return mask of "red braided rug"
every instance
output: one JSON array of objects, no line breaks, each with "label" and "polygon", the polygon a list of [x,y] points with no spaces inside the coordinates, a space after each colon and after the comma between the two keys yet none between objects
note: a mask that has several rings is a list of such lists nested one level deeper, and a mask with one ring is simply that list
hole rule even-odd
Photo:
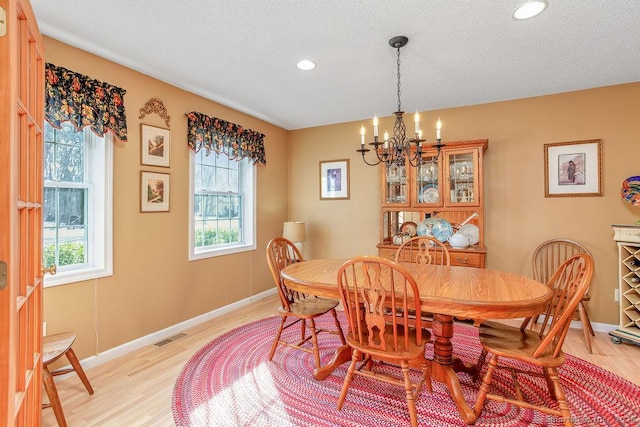
[{"label": "red braided rug", "polygon": [[[355,377],[342,410],[338,412],[336,405],[348,363],[344,364],[321,382],[312,377],[313,359],[310,354],[280,346],[272,361],[268,362],[268,354],[280,317],[271,317],[235,329],[215,339],[192,356],[178,377],[173,391],[172,408],[175,422],[179,426],[395,426],[409,424],[404,391],[397,387],[360,377]],[[579,358],[567,355],[566,363],[559,371],[576,426],[638,426],[640,422],[640,387]],[[417,402],[419,423],[423,426],[464,426],[452,401],[443,385],[433,380],[433,393],[424,388]],[[559,419],[535,411],[520,409],[507,404],[488,401],[475,426],[542,426],[561,425]],[[464,361],[475,361],[480,352],[476,328],[464,325],[455,325],[454,353]],[[522,381],[524,392],[529,399],[550,403],[546,386],[541,380],[534,379],[529,382]],[[321,334],[320,343],[325,362],[340,342],[335,335]],[[470,405],[476,400],[477,387],[466,374],[459,374],[465,398]],[[506,372],[502,369],[493,376],[492,388],[512,388]],[[292,327],[291,332],[299,336],[299,328]]]}]

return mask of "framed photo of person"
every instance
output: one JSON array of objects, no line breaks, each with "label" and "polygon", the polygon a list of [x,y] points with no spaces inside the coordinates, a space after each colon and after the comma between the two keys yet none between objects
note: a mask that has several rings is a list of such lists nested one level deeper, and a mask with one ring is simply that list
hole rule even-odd
[{"label": "framed photo of person", "polygon": [[320,193],[320,200],[349,200],[349,159],[339,159],[341,160],[319,161],[320,177],[319,181]]},{"label": "framed photo of person", "polygon": [[589,140],[544,144],[545,162],[545,197],[577,197],[602,196],[602,140]]}]

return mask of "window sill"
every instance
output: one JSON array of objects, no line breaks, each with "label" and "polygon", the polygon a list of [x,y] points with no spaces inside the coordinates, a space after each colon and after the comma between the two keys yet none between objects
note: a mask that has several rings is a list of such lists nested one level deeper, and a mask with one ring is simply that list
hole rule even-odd
[{"label": "window sill", "polygon": [[241,245],[221,248],[214,249],[202,250],[198,252],[191,252],[189,255],[189,261],[194,261],[202,259],[210,258],[227,255],[251,251],[256,249],[255,244],[245,244]]},{"label": "window sill", "polygon": [[112,269],[100,269],[96,268],[94,269],[88,269],[67,271],[59,272],[54,275],[47,274],[43,279],[44,283],[44,288],[59,286],[78,282],[91,280],[104,277],[112,276],[113,274]]}]

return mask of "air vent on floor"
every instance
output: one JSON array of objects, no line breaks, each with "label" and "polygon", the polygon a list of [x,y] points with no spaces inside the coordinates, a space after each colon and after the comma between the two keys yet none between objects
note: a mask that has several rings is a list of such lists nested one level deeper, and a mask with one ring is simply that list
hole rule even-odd
[{"label": "air vent on floor", "polygon": [[179,339],[186,336],[186,334],[184,333],[180,333],[170,337],[162,340],[153,344],[154,345],[158,347],[161,347]]}]

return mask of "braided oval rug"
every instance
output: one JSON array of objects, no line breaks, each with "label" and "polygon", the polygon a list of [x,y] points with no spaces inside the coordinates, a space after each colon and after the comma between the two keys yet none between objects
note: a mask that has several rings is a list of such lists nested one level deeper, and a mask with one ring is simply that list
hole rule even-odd
[{"label": "braided oval rug", "polygon": [[[336,406],[348,364],[343,364],[322,382],[312,377],[314,365],[312,354],[280,346],[270,363],[268,355],[280,318],[270,317],[232,330],[208,343],[191,357],[177,378],[172,395],[172,410],[176,426],[393,426],[410,425],[404,391],[399,387],[357,376],[350,387],[343,409],[338,411]],[[575,426],[640,426],[640,388],[618,376],[581,359],[567,355],[566,362],[559,370]],[[418,418],[420,426],[465,426],[446,388],[434,379],[432,394],[424,387],[417,401]],[[562,426],[559,418],[504,403],[488,401],[475,426]],[[471,326],[455,324],[454,353],[465,362],[475,362],[480,352],[477,330]],[[527,375],[520,381],[526,398],[533,402],[543,402],[553,406],[543,379],[528,379]],[[320,334],[319,339],[324,364],[329,360],[340,343],[336,335]],[[460,378],[465,399],[472,407],[479,387],[467,374],[461,373]],[[493,375],[492,390],[512,390],[510,375],[507,370],[498,370]],[[322,316],[317,323],[322,326],[332,327],[331,316]],[[289,329],[287,338],[299,337],[299,328],[295,326]],[[427,356],[431,356],[431,346],[427,346]],[[380,369],[396,369],[391,366],[384,366]]]}]

